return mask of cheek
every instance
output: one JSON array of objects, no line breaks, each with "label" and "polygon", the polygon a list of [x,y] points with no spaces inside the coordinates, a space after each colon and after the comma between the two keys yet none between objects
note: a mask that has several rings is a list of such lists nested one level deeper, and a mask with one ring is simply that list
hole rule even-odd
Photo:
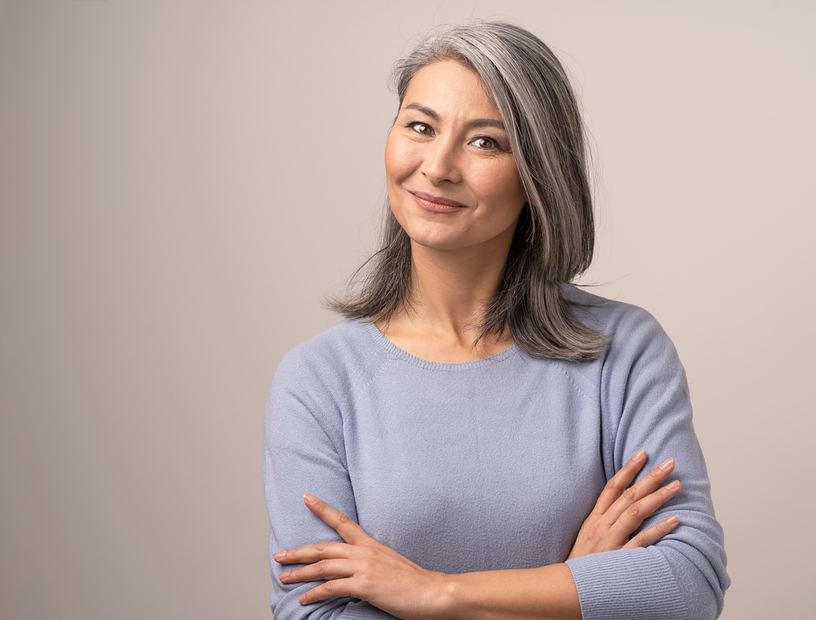
[{"label": "cheek", "polygon": [[488,168],[481,170],[479,174],[473,176],[473,182],[482,198],[501,204],[507,205],[511,210],[524,204],[527,200],[526,194],[514,164],[512,167],[494,168]]},{"label": "cheek", "polygon": [[510,188],[509,193],[511,194],[510,201],[518,205],[518,209],[519,213],[524,204],[528,202],[528,198],[522,182],[518,175],[518,174],[514,167],[512,179],[509,183]]},{"label": "cheek", "polygon": [[387,179],[390,181],[407,177],[417,168],[420,159],[416,149],[409,141],[395,137],[392,132],[387,140],[384,159]]}]

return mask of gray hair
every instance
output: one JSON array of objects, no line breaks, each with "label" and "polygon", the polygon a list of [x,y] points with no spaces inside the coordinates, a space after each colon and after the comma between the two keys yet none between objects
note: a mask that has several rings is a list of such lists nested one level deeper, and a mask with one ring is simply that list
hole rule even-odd
[{"label": "gray hair", "polygon": [[[401,105],[410,81],[420,68],[439,60],[456,60],[479,75],[502,118],[528,200],[519,219],[499,289],[481,318],[479,339],[508,329],[521,349],[533,357],[571,360],[594,359],[608,340],[575,318],[576,305],[563,298],[559,285],[571,282],[590,266],[594,247],[594,223],[582,119],[567,74],[553,52],[538,38],[521,27],[501,22],[473,22],[427,36],[409,55],[395,64],[391,77]],[[411,265],[410,239],[394,217],[386,200],[387,211],[381,248],[357,271],[352,281],[357,287],[346,299],[330,300],[329,306],[349,318],[388,319],[410,303],[409,292]]]}]

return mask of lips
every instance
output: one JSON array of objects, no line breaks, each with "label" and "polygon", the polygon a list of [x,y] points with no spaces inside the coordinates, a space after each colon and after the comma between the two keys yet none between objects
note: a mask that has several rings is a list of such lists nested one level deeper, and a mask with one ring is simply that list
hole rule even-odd
[{"label": "lips", "polygon": [[453,200],[421,192],[413,191],[409,191],[419,206],[428,211],[439,213],[450,213],[462,210],[468,208],[468,206]]}]

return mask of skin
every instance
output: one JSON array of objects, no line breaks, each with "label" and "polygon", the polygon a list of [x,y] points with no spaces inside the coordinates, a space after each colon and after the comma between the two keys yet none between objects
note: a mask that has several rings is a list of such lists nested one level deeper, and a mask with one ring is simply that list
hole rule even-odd
[{"label": "skin", "polygon": [[[399,347],[420,358],[440,362],[461,362],[490,356],[514,344],[510,332],[472,345],[477,335],[474,324],[498,287],[518,218],[526,198],[499,114],[478,75],[454,61],[437,61],[418,71],[409,85],[387,143],[385,157],[388,194],[394,214],[412,241],[411,307],[376,326]],[[532,569],[494,571],[449,575],[424,569],[373,538],[348,517],[308,494],[305,506],[340,534],[345,543],[323,542],[275,553],[273,559],[282,565],[302,564],[306,566],[279,574],[282,584],[323,581],[299,598],[303,605],[335,597],[356,597],[403,619],[580,619],[579,598],[569,568],[564,563]],[[608,483],[591,514],[585,519],[569,557],[654,544],[678,525],[678,517],[671,517],[629,539],[641,522],[680,491],[679,481],[660,487],[675,468],[671,458],[632,485],[647,458],[641,449]]]},{"label": "skin", "polygon": [[[501,118],[478,75],[454,61],[439,61],[420,69],[411,80],[386,145],[385,158],[387,190],[393,213],[411,239],[413,268],[411,292],[412,310],[400,313],[377,326],[393,343],[419,358],[442,362],[470,361],[496,353],[514,344],[510,333],[472,346],[478,334],[473,327],[486,303],[491,300],[498,286],[520,212],[527,199]],[[457,202],[466,206],[448,213],[429,212],[416,201],[416,192]]]},{"label": "skin", "polygon": [[[385,151],[386,181],[392,211],[420,253],[435,256],[445,253],[480,258],[506,256],[521,209],[527,199],[500,116],[477,74],[452,61],[440,61],[420,69],[411,81],[388,139]],[[432,213],[419,206],[413,195],[420,192],[461,203],[465,207],[449,213]]]},{"label": "skin", "polygon": [[[397,617],[407,620],[445,619],[450,620],[539,619],[581,619],[578,596],[569,568],[564,563],[532,569],[492,571],[450,575],[423,569],[370,536],[348,517],[311,495],[305,495],[304,500],[310,510],[338,532],[345,543],[318,543],[276,553],[272,559],[281,564],[307,564],[304,568],[282,572],[278,578],[285,584],[329,580],[305,593],[299,600],[304,605],[335,597],[349,596],[361,599]],[[660,485],[674,469],[674,461],[669,459],[633,485],[629,486],[645,463],[647,455],[641,450],[610,480],[591,513],[584,522],[569,557],[573,558],[598,552],[643,547],[653,544],[676,527],[680,521],[674,515],[629,539],[645,518],[678,493],[681,487],[678,480],[660,489]]]}]

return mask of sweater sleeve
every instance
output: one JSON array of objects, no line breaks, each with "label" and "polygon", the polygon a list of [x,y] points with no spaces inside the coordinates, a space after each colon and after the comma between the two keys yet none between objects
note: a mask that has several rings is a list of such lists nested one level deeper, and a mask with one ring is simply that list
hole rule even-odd
[{"label": "sweater sleeve", "polygon": [[357,511],[347,468],[338,398],[342,399],[343,387],[332,381],[333,372],[329,361],[313,356],[302,356],[296,348],[284,357],[276,371],[266,408],[264,431],[264,461],[263,472],[266,500],[270,523],[269,551],[273,584],[271,606],[275,620],[327,619],[381,620],[394,617],[363,601],[347,598],[335,598],[304,606],[296,599],[319,583],[283,584],[278,578],[279,573],[297,566],[280,566],[271,558],[274,552],[323,541],[342,541],[336,532],[309,511],[303,500],[303,493],[315,495],[357,521]]},{"label": "sweater sleeve", "polygon": [[644,529],[673,514],[679,515],[680,525],[651,547],[602,553],[572,559],[567,562],[577,586],[584,620],[710,620],[722,613],[724,592],[731,583],[727,574],[722,529],[715,519],[705,462],[692,426],[692,413],[685,374],[674,347],[658,323],[645,311],[629,308],[613,331],[603,365],[600,400],[604,422],[602,453],[608,480],[641,448],[646,450],[649,460],[642,474],[671,456],[677,464],[673,476],[683,483],[682,491],[642,524]]}]

